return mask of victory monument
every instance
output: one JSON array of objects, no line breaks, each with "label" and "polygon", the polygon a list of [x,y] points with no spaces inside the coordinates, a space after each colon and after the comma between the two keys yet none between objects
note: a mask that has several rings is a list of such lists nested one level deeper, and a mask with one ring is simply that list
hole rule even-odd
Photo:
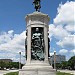
[{"label": "victory monument", "polygon": [[48,27],[49,29],[48,24],[50,19],[48,15],[46,14],[44,14],[40,12],[41,4],[40,5],[41,0],[34,0],[33,4],[34,4],[36,11],[32,13],[27,15],[26,18],[26,24],[27,22],[26,26],[27,24],[26,29],[26,36],[25,43],[25,47],[26,53],[25,51],[26,55],[25,53],[26,57],[26,64],[22,67],[23,68],[19,70],[19,75],[56,75],[56,71],[52,68],[52,65],[51,67],[48,60],[49,54],[49,50],[50,46],[49,43],[50,41],[48,35]]}]

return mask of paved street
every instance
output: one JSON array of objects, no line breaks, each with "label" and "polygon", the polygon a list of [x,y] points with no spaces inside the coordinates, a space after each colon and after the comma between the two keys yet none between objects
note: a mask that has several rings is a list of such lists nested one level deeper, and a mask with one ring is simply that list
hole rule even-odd
[{"label": "paved street", "polygon": [[7,74],[5,73],[15,72],[19,70],[10,70],[6,71],[0,70],[0,75]]},{"label": "paved street", "polygon": [[68,73],[75,75],[75,70],[56,70],[58,71]]}]

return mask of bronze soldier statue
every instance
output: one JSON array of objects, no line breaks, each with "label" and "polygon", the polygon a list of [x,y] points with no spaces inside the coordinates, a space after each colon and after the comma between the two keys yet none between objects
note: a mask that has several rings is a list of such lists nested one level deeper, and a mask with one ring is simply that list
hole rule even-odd
[{"label": "bronze soldier statue", "polygon": [[34,0],[33,3],[35,6],[36,11],[40,12],[41,4],[40,5],[41,0]]}]

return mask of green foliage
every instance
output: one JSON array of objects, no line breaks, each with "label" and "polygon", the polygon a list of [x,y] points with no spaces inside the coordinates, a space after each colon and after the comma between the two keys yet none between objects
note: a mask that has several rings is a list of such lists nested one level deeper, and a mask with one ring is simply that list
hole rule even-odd
[{"label": "green foliage", "polygon": [[[75,56],[71,57],[68,61],[62,61],[62,63],[56,63],[56,69],[66,69],[75,70]],[[52,64],[52,65],[54,69],[54,64]]]},{"label": "green foliage", "polygon": [[[56,63],[56,68],[59,69],[63,66],[62,65],[61,63]],[[54,64],[52,64],[53,69],[54,68]]]},{"label": "green foliage", "polygon": [[0,65],[1,69],[4,69],[6,67],[6,63],[2,61],[1,60]]},{"label": "green foliage", "polygon": [[12,62],[9,64],[11,69],[12,68],[14,67],[15,68],[19,68],[19,62]]},{"label": "green foliage", "polygon": [[62,65],[60,64],[62,63],[56,63],[56,68],[59,69],[60,69]]},{"label": "green foliage", "polygon": [[56,75],[74,75],[72,74],[66,73],[58,72],[57,71]]},{"label": "green foliage", "polygon": [[18,72],[10,72],[12,73],[3,74],[6,75],[18,75]]},{"label": "green foliage", "polygon": [[68,66],[72,69],[75,69],[75,56],[74,56],[70,58],[68,62]]},{"label": "green foliage", "polygon": [[68,61],[64,61],[61,63],[62,67],[61,65],[62,69],[64,69],[68,68]]},{"label": "green foliage", "polygon": [[[19,67],[19,62],[5,62],[1,61],[0,64],[0,69],[5,69],[3,68],[9,69],[7,68],[11,69],[14,68],[18,69]],[[23,65],[24,64],[21,64],[21,68]]]}]

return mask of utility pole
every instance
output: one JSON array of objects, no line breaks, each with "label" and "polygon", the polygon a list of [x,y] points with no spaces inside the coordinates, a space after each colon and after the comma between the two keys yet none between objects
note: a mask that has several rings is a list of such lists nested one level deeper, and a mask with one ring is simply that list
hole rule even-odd
[{"label": "utility pole", "polygon": [[19,64],[19,69],[21,69],[21,52],[19,52],[20,57]]},{"label": "utility pole", "polygon": [[56,69],[56,51],[54,51],[54,69]]}]

